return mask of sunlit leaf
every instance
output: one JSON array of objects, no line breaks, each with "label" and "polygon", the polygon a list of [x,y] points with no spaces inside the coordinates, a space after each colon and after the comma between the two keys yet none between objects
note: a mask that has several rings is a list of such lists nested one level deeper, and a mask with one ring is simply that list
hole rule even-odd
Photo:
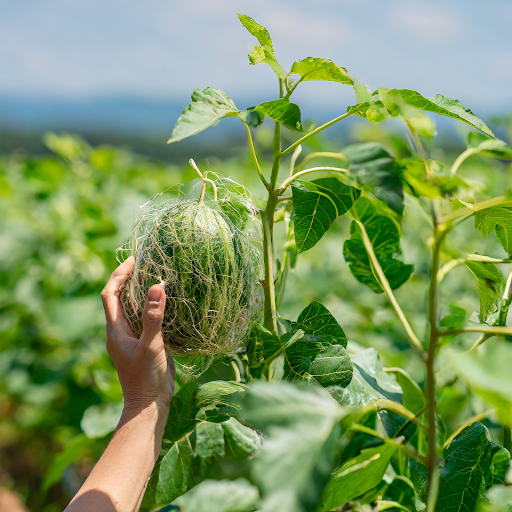
[{"label": "sunlit leaf", "polygon": [[344,347],[340,345],[332,345],[318,354],[310,365],[308,373],[318,382],[325,387],[332,385],[337,385],[345,388],[351,381],[353,372],[353,366],[349,356]]},{"label": "sunlit leaf", "polygon": [[489,444],[490,439],[486,427],[480,423],[474,423],[461,431],[459,435],[453,440],[445,451],[443,460],[440,465],[440,477],[436,511],[441,512],[451,512],[457,510],[474,510],[475,506],[483,485],[485,476],[489,470],[491,462],[491,452]]},{"label": "sunlit leaf", "polygon": [[221,424],[224,433],[225,439],[226,454],[229,458],[236,459],[244,458],[258,451],[261,445],[261,439],[257,432],[239,422],[234,418],[229,418],[231,419]]},{"label": "sunlit leaf", "polygon": [[354,498],[366,492],[374,487],[381,481],[392,456],[397,449],[397,445],[393,443],[386,443],[374,448],[363,451],[360,455],[347,461],[338,469],[333,474],[324,491],[322,498],[322,511],[326,512],[344,505]]},{"label": "sunlit leaf", "polygon": [[217,423],[203,422],[196,427],[196,441],[194,450],[197,456],[205,459],[210,457],[219,458],[224,457],[224,431],[221,424]]},{"label": "sunlit leaf", "polygon": [[266,116],[279,123],[291,130],[297,132],[302,133],[303,129],[301,121],[301,115],[299,107],[295,104],[290,102],[288,98],[282,98],[277,100],[266,102],[254,107],[249,108],[247,112],[255,112],[259,114],[261,121]]},{"label": "sunlit leaf", "polygon": [[497,207],[488,208],[475,213],[475,227],[480,230],[485,238],[488,237],[491,232],[494,231],[498,240],[508,254],[512,254],[512,207],[497,206]]},{"label": "sunlit leaf", "polygon": [[205,480],[182,496],[175,500],[174,504],[178,505],[181,512],[253,512],[259,507],[259,493],[257,488],[249,483],[245,478],[239,478],[235,480]]},{"label": "sunlit leaf", "polygon": [[348,176],[354,178],[357,184],[362,188],[370,191],[379,199],[387,203],[390,208],[401,215],[404,207],[403,203],[404,199],[403,191],[396,161],[379,143],[371,142],[366,142],[350,145],[342,149],[342,153],[348,160],[350,164]]},{"label": "sunlit leaf", "polygon": [[248,30],[250,34],[256,37],[261,47],[257,47],[255,46],[248,56],[251,64],[257,64],[265,62],[269,64],[274,71],[280,78],[284,78],[287,76],[287,72],[280,66],[276,59],[271,38],[266,28],[256,22],[247,15],[237,14],[244,27]]},{"label": "sunlit leaf", "polygon": [[357,191],[351,187],[342,183],[337,178],[325,178],[307,182],[296,180],[292,186],[292,193],[294,201],[294,228],[296,247],[298,253],[311,249],[322,237],[337,217],[347,212],[352,206],[357,196]]},{"label": "sunlit leaf", "polygon": [[192,102],[184,109],[179,118],[167,143],[177,142],[204,130],[223,118],[237,116],[240,112],[235,105],[233,101],[227,94],[220,90],[208,86],[205,90],[195,89],[192,94]]},{"label": "sunlit leaf", "polygon": [[[401,230],[400,225],[396,219],[384,209],[378,201],[372,201],[361,196],[352,207],[351,214],[363,223],[370,239],[375,253],[392,289],[399,288],[404,282],[408,280],[414,269],[414,265],[407,265],[395,257],[400,254],[400,242]],[[381,293],[383,291],[374,274],[367,251],[364,246],[361,230],[356,221],[352,221],[350,229],[351,238],[345,241],[343,252],[345,258],[354,277],[377,293]]]},{"label": "sunlit leaf", "polygon": [[479,153],[499,159],[512,160],[512,148],[502,140],[485,137],[485,136],[478,132],[469,132],[467,140],[467,147],[473,149],[475,153]]},{"label": "sunlit leaf", "polygon": [[316,80],[332,81],[339,82],[351,85],[354,84],[353,78],[349,76],[347,70],[334,64],[331,60],[327,59],[309,57],[307,58],[293,63],[290,74],[299,74],[303,81]]},{"label": "sunlit leaf", "polygon": [[496,265],[490,262],[472,261],[466,261],[464,264],[471,272],[477,280],[480,298],[480,319],[482,323],[486,323],[493,326],[499,318],[500,308],[503,290],[503,279]]},{"label": "sunlit leaf", "polygon": [[510,369],[510,362],[512,358],[512,345],[500,339],[488,340],[479,352],[475,351],[452,354],[450,358],[452,368],[459,378],[485,399],[489,403],[497,407],[497,413],[500,420],[504,425],[512,426],[512,373]]}]

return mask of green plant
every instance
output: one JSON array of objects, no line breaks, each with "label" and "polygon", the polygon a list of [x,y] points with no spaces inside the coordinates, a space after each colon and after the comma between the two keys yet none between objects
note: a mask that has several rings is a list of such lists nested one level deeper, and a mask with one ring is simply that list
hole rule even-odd
[{"label": "green plant", "polygon": [[[475,153],[511,160],[512,150],[469,110],[456,101],[441,95],[429,99],[412,90],[379,88],[373,94],[364,84],[358,86],[346,70],[325,59],[309,58],[294,63],[289,73],[279,65],[267,30],[247,16],[239,15],[241,22],[260,43],[248,54],[251,64],[268,63],[278,77],[279,98],[241,112],[224,92],[210,87],[193,91],[192,102],[182,113],[168,142],[176,142],[199,132],[225,117],[239,117],[246,130],[256,171],[267,192],[266,204],[260,211],[265,276],[263,325],[255,325],[247,349],[236,358],[236,381],[250,382],[248,392],[221,381],[207,383],[197,389],[183,388],[176,396],[170,418],[172,432],[165,438],[170,442],[151,480],[144,504],[169,502],[201,480],[201,468],[196,472],[182,457],[194,458],[190,437],[196,427],[195,453],[203,465],[210,456],[221,456],[221,446],[242,446],[242,439],[230,440],[225,427],[235,416],[269,434],[252,463],[252,476],[263,495],[262,510],[346,510],[373,503],[377,510],[473,510],[480,495],[497,483],[503,483],[510,459],[508,450],[492,443],[487,428],[478,422],[492,411],[469,420],[445,439],[437,409],[436,358],[440,348],[461,334],[479,332],[480,336],[462,356],[479,370],[466,377],[458,354],[452,355],[455,376],[470,380],[475,390],[496,406],[509,449],[511,394],[500,385],[493,387],[474,350],[490,337],[512,335],[505,322],[512,297],[510,289],[511,274],[505,282],[496,265],[512,263],[512,194],[489,198],[476,187],[456,174],[464,160]],[[322,303],[312,302],[295,321],[284,320],[278,313],[288,275],[299,255],[315,246],[338,216],[350,217],[350,238],[344,242],[343,254],[354,277],[376,293],[384,293],[398,318],[417,357],[425,364],[424,391],[403,369],[383,369],[372,348],[349,357],[345,332]],[[393,292],[409,280],[415,266],[402,262],[400,243],[405,196],[423,213],[432,229],[427,312],[428,330],[419,337]],[[404,121],[414,142],[413,154],[399,162],[382,146],[373,142],[348,146],[338,153],[312,152],[299,161],[303,145],[321,131],[355,114],[377,124],[392,116]],[[297,87],[307,80],[328,80],[354,86],[358,103],[330,121],[305,133],[299,107],[289,100]],[[476,277],[480,295],[480,313],[471,325],[465,322],[465,312],[440,317],[439,287],[447,272],[462,264]],[[469,133],[468,147],[449,168],[428,156],[421,137],[433,137],[436,128],[423,111],[434,112],[466,123],[486,134]],[[486,238],[493,230],[507,255],[496,257],[464,253],[449,241],[451,233],[470,218]],[[249,127],[257,127],[267,117],[275,122],[270,177],[264,176]],[[352,448],[353,458],[338,454],[340,441],[346,431],[357,432],[348,447],[361,435],[370,449]],[[275,226],[282,220],[286,239],[281,260],[275,259]],[[194,404],[194,421],[176,426],[176,419]],[[283,149],[281,129],[300,134],[298,139]],[[314,159],[340,161],[342,167],[306,165]],[[317,386],[301,388],[277,381],[311,381]],[[280,181],[281,164],[289,154],[289,176]],[[243,394],[241,411],[226,398]],[[237,422],[236,430],[250,436],[251,429]],[[495,346],[509,354],[508,345]],[[322,171],[322,177],[304,181]],[[242,454],[253,453],[254,444]],[[388,475],[390,462],[395,476]],[[204,448],[202,434],[209,438]],[[205,395],[199,404],[196,395]]]}]

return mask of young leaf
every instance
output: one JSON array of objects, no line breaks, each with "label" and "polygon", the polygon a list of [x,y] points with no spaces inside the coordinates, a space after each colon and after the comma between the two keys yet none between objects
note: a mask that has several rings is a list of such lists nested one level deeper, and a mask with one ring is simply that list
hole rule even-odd
[{"label": "young leaf", "polygon": [[363,451],[360,455],[347,461],[333,474],[324,491],[322,498],[322,511],[325,512],[341,507],[354,498],[368,491],[377,485],[382,479],[393,454],[397,450],[397,445],[393,443],[386,443],[374,448]]},{"label": "young leaf", "polygon": [[490,139],[477,132],[469,132],[467,139],[467,144],[468,148],[473,149],[477,153],[481,153],[487,156],[507,160],[512,160],[512,148],[503,141],[498,139]]},{"label": "young leaf", "polygon": [[396,161],[380,144],[373,142],[368,142],[350,145],[344,148],[342,153],[348,160],[350,164],[349,171],[349,177],[352,177],[360,187],[373,193],[379,199],[387,203],[389,207],[400,215],[402,215],[404,206],[404,195]]},{"label": "young leaf", "polygon": [[250,34],[256,37],[261,46],[261,47],[255,46],[248,56],[251,64],[255,65],[261,63],[265,62],[270,65],[276,74],[281,78],[286,78],[287,73],[279,64],[276,59],[271,38],[266,28],[256,22],[247,15],[237,14],[244,27],[248,30]]},{"label": "young leaf", "polygon": [[229,418],[231,419],[221,424],[225,437],[226,455],[232,459],[238,459],[245,458],[250,455],[255,453],[261,447],[261,439],[257,432],[239,422],[234,418]]},{"label": "young leaf", "polygon": [[257,112],[262,121],[266,115],[273,120],[282,124],[289,129],[296,132],[302,133],[303,129],[301,121],[301,115],[299,107],[295,104],[290,102],[288,98],[283,98],[263,103],[255,107],[250,107],[247,112]]},{"label": "young leaf", "polygon": [[311,249],[322,237],[336,218],[345,213],[351,208],[357,196],[357,191],[351,187],[342,183],[337,178],[326,178],[305,182],[297,180],[292,185],[292,193],[294,201],[294,228],[296,247],[298,253]]},{"label": "young leaf", "polygon": [[431,98],[426,98],[417,92],[406,89],[393,89],[379,88],[370,96],[370,101],[350,108],[357,108],[357,115],[364,117],[375,124],[383,121],[391,116],[401,115],[407,118],[414,114],[414,110],[428,111],[456,119],[466,123],[480,130],[493,138],[494,135],[484,122],[467,109],[458,101],[439,94]]},{"label": "young leaf", "polygon": [[353,79],[348,74],[347,70],[334,64],[331,60],[327,59],[309,57],[307,58],[293,63],[290,74],[299,74],[303,81],[317,80],[341,82],[346,84],[353,85],[354,83]]},{"label": "young leaf", "polygon": [[396,380],[403,392],[402,404],[411,411],[416,414],[426,405],[426,398],[423,392],[419,386],[410,376],[406,371],[400,368],[386,368],[385,372],[394,376]]},{"label": "young leaf", "polygon": [[475,213],[475,227],[481,231],[484,238],[488,237],[491,232],[494,231],[498,240],[508,254],[512,254],[512,207],[497,206],[482,210]]},{"label": "young leaf", "polygon": [[[400,225],[391,213],[387,212],[378,201],[373,201],[361,196],[351,209],[353,216],[362,222],[372,243],[376,255],[392,289],[399,288],[404,282],[408,280],[415,266],[405,264],[395,257],[400,253],[399,241],[401,234]],[[361,231],[356,221],[352,221],[350,229],[351,238],[345,241],[343,252],[345,258],[354,277],[377,293],[382,293],[382,289],[373,272],[368,254],[364,245]]]},{"label": "young leaf", "polygon": [[195,484],[195,479],[192,464],[192,451],[189,441],[186,439],[172,445],[159,462],[155,468],[149,482],[143,501],[142,505],[147,507],[155,505],[167,504],[183,494]]},{"label": "young leaf", "polygon": [[203,90],[195,89],[192,94],[192,102],[184,109],[179,118],[167,143],[177,142],[204,130],[223,118],[228,117],[238,116],[240,112],[235,105],[233,101],[227,94],[220,90],[209,87]]},{"label": "young leaf", "polygon": [[491,462],[490,473],[486,479],[486,488],[499,484],[504,484],[505,482],[507,473],[510,467],[510,454],[508,450],[503,447],[491,442],[490,444],[491,452]]},{"label": "young leaf", "polygon": [[182,496],[175,500],[174,504],[178,505],[181,512],[253,512],[259,508],[259,493],[257,488],[249,483],[245,478],[239,478],[235,480],[206,480],[202,482]]},{"label": "young leaf", "polygon": [[512,372],[510,372],[510,362],[512,358],[512,348],[511,344],[499,339],[495,339],[488,342],[484,347],[484,352],[475,351],[452,354],[450,358],[452,368],[458,377],[489,403],[497,407],[498,418],[503,425],[512,426]]},{"label": "young leaf", "polygon": [[495,325],[499,319],[500,313],[500,308],[503,290],[503,280],[500,272],[495,264],[487,262],[473,261],[466,261],[464,264],[471,272],[477,280],[480,297],[480,321],[489,325]]},{"label": "young leaf", "polygon": [[483,484],[484,478],[489,470],[491,462],[491,452],[489,444],[490,438],[486,427],[480,423],[474,423],[464,429],[460,433],[451,443],[444,453],[444,460],[441,464],[439,488],[436,511],[445,512],[456,510],[474,510],[478,498]]}]

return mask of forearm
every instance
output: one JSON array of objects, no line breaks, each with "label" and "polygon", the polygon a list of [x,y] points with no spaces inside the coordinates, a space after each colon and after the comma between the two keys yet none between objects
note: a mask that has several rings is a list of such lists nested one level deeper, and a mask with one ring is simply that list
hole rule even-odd
[{"label": "forearm", "polygon": [[164,430],[168,414],[168,408],[154,405],[141,410],[124,410],[117,428],[106,450],[77,494],[66,508],[66,512],[78,512],[92,510],[99,512],[109,512],[120,511],[125,512],[137,510],[148,480],[159,454]]}]

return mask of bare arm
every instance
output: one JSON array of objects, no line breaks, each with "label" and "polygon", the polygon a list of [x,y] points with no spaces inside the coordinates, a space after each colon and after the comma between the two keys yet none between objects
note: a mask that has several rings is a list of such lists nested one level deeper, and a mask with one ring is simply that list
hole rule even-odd
[{"label": "bare arm", "polygon": [[161,333],[161,328],[165,304],[165,294],[161,285],[154,285],[149,291],[144,310],[144,323],[143,332],[139,340],[135,338],[124,316],[118,296],[134,265],[134,259],[130,258],[116,269],[101,294],[107,321],[107,348],[117,370],[124,395],[124,409],[118,426],[106,450],[79,491],[66,508],[66,512],[83,512],[93,510],[97,512],[135,511],[139,508],[147,483],[159,454],[164,430],[174,389],[174,365],[171,358],[168,363]]}]

